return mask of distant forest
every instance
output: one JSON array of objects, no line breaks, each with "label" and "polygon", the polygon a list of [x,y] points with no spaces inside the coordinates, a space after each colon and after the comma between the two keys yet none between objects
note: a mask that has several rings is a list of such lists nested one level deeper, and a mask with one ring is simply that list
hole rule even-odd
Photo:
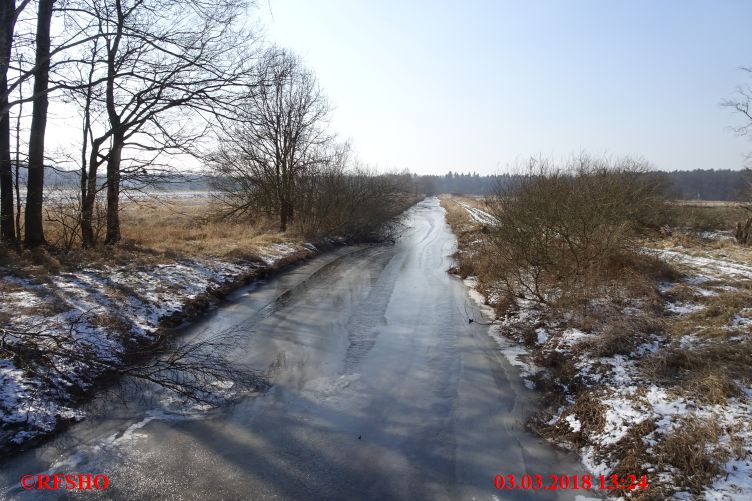
[{"label": "distant forest", "polygon": [[[752,180],[752,170],[703,170],[665,172],[672,194],[675,199],[732,201],[749,200]],[[451,193],[484,195],[493,192],[498,183],[509,183],[516,177],[510,174],[482,176],[476,173],[449,172],[445,175],[412,175],[417,191],[429,194]],[[204,174],[163,174],[154,177],[147,175],[139,179],[127,179],[124,183],[124,190],[148,186],[152,189],[170,191],[177,190],[200,191],[211,190],[212,176]],[[54,170],[48,167],[45,171],[49,186],[78,187],[80,180],[78,172]],[[22,169],[22,179],[26,175]]]},{"label": "distant forest", "polygon": [[[665,173],[670,185],[670,189],[674,198],[689,200],[708,200],[733,201],[749,199],[749,190],[752,179],[752,171],[748,169],[739,171],[729,170],[700,169],[689,171],[674,171]],[[513,180],[514,176],[508,174],[488,176],[482,176],[476,173],[461,173],[450,172],[443,176],[431,175],[416,176],[420,189],[427,193],[440,193],[473,194],[482,195],[491,193],[499,183],[506,184]]]}]

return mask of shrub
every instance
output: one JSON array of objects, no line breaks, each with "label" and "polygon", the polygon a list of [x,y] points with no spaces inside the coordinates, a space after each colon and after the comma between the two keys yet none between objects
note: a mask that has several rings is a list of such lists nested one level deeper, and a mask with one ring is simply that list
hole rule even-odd
[{"label": "shrub", "polygon": [[298,208],[295,223],[299,231],[308,238],[320,238],[326,236],[337,236],[360,241],[389,238],[388,224],[395,221],[397,216],[417,201],[416,195],[411,192],[411,185],[400,175],[379,175],[362,168],[345,169],[337,166],[321,169],[317,174],[298,180]]},{"label": "shrub", "polygon": [[581,290],[584,285],[612,276],[614,263],[625,262],[623,256],[636,254],[636,238],[642,232],[660,227],[666,219],[668,212],[665,196],[666,184],[662,177],[647,172],[647,165],[628,159],[612,163],[606,160],[581,157],[561,168],[547,161],[532,161],[527,173],[514,184],[501,187],[487,201],[490,211],[499,222],[491,234],[498,263],[499,278],[509,289],[521,291],[539,301],[546,303],[569,292]]}]

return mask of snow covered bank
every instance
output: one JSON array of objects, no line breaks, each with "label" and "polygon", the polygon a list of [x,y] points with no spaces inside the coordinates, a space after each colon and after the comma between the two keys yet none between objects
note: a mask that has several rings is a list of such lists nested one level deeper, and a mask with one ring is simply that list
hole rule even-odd
[{"label": "snow covered bank", "polygon": [[482,210],[460,201],[456,201],[456,203],[465,209],[473,220],[479,223],[483,224],[492,225],[496,224],[496,218],[490,214]]},{"label": "snow covered bank", "polygon": [[[694,367],[682,368],[683,357],[697,358],[719,356],[727,350],[747,354],[752,336],[752,308],[740,308],[723,327],[728,334],[724,340],[703,335],[702,310],[713,307],[724,294],[732,294],[720,280],[725,276],[727,284],[739,279],[746,267],[741,264],[701,259],[672,251],[670,258],[695,267],[704,274],[688,274],[681,283],[663,284],[666,325],[637,339],[617,338],[609,341],[608,336],[616,335],[597,325],[590,329],[572,327],[574,312],[555,311],[529,301],[521,301],[519,310],[490,327],[489,331],[503,353],[533,388],[537,386],[560,397],[554,406],[534,423],[534,428],[558,445],[578,451],[586,467],[595,475],[648,475],[652,493],[665,499],[696,499],[733,500],[752,499],[752,384],[743,376],[725,367],[719,377],[727,376],[732,385],[727,394],[714,395],[721,387],[713,367],[697,369],[700,375],[693,374]],[[645,322],[640,304],[636,303],[620,311],[626,321]],[[670,291],[679,285],[694,297],[681,308],[676,307]],[[493,316],[493,310],[481,294],[474,290],[471,296]],[[688,321],[697,327],[681,334],[671,327]],[[668,371],[686,371],[686,376],[668,374],[655,366],[669,363]],[[711,272],[716,283],[708,285],[703,277]],[[471,279],[464,281],[471,287],[477,284]]]},{"label": "snow covered bank", "polygon": [[[480,279],[470,277],[464,282],[473,289],[470,295],[490,318],[498,318],[488,329],[506,358],[519,370],[527,385],[544,393],[545,411],[531,418],[530,427],[550,441],[576,452],[593,475],[647,476],[649,490],[614,492],[613,496],[644,499],[694,499],[733,500],[752,499],[752,268],[744,250],[732,243],[705,245],[702,238],[685,238],[680,246],[668,239],[648,242],[649,264],[657,258],[671,265],[672,273],[638,276],[633,283],[615,282],[575,301],[552,301],[550,305],[530,299],[524,292],[505,297],[503,286],[482,268],[464,265],[484,261],[495,249],[483,236],[476,213],[454,200],[446,199],[448,219],[458,237],[457,272],[479,270]],[[449,218],[452,205],[465,211],[454,210]]]},{"label": "snow covered bank", "polygon": [[[252,278],[317,253],[318,249],[311,243],[290,242],[272,244],[258,250],[258,260],[237,262],[215,259],[185,259],[167,263],[83,268],[67,272],[34,274],[18,268],[0,268],[0,434],[0,450],[12,450],[30,441],[52,433],[62,424],[83,418],[75,403],[93,391],[106,369],[98,360],[118,365],[128,351],[152,340],[160,328],[177,324],[184,318],[205,308],[229,289],[240,285]],[[20,345],[34,339],[35,346],[25,350]],[[79,353],[81,357],[60,356],[64,353]]]}]

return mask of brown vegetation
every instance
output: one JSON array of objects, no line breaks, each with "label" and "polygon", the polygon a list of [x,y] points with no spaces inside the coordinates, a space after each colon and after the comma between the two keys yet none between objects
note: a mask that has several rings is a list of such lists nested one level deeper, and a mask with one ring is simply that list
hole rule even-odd
[{"label": "brown vegetation", "polygon": [[729,453],[716,446],[722,432],[719,425],[713,421],[691,417],[686,419],[657,445],[654,454],[660,463],[681,470],[684,484],[675,486],[679,489],[687,489],[696,494],[700,494],[704,486],[716,475],[720,472],[719,466],[729,457]]},{"label": "brown vegetation", "polygon": [[7,248],[0,256],[0,264],[23,266],[29,271],[30,265],[39,264],[47,271],[55,272],[63,267],[67,269],[85,264],[96,266],[104,264],[141,264],[166,262],[183,257],[211,257],[253,260],[257,258],[255,252],[258,248],[285,241],[295,241],[295,236],[278,234],[272,222],[259,221],[255,224],[245,221],[220,221],[212,218],[213,210],[207,200],[174,199],[167,201],[156,201],[131,202],[121,205],[123,242],[117,247],[82,249],[80,229],[71,223],[75,216],[68,212],[70,205],[59,204],[54,218],[49,207],[45,227],[49,247],[18,252]]},{"label": "brown vegetation", "polygon": [[[608,458],[615,474],[648,474],[650,490],[628,493],[634,499],[665,499],[681,489],[699,495],[706,484],[714,479],[726,461],[746,455],[736,430],[723,427],[698,410],[721,408],[746,397],[740,389],[752,381],[752,347],[744,321],[752,316],[752,294],[748,279],[704,277],[700,285],[688,278],[704,271],[642,251],[644,247],[678,250],[682,255],[742,263],[752,262],[749,248],[735,243],[732,231],[740,209],[732,204],[697,204],[663,203],[654,191],[627,190],[624,196],[597,175],[580,184],[576,176],[555,172],[551,179],[530,178],[521,191],[487,200],[442,196],[448,220],[458,236],[455,273],[477,277],[479,289],[502,318],[503,334],[526,346],[541,371],[534,378],[536,386],[546,392],[547,409],[529,421],[535,431],[557,443],[592,447],[593,458]],[[639,386],[632,405],[639,409],[649,405],[643,394],[649,386],[688,403],[687,415],[664,435],[652,417],[633,425],[617,443],[604,447],[592,439],[602,430],[606,408],[602,402],[613,394],[613,387],[597,382],[615,369],[606,361],[620,358],[634,362]],[[644,207],[653,207],[655,217],[619,209],[630,197],[648,195]],[[475,221],[460,203],[490,212],[501,222],[493,229]],[[569,328],[584,333],[575,344],[561,344],[558,337]],[[577,367],[588,359],[592,378]],[[547,341],[541,344],[537,332],[540,326],[547,332]],[[522,306],[528,313],[518,322],[514,311]],[[568,415],[580,422],[578,432],[568,424]],[[673,481],[667,484],[657,473],[668,471]],[[580,226],[582,234],[569,229]],[[679,307],[679,314],[667,306]]]},{"label": "brown vegetation", "polygon": [[[286,233],[280,232],[274,218],[264,216],[229,218],[219,216],[221,211],[211,198],[167,197],[157,196],[120,204],[122,241],[119,246],[82,248],[81,229],[78,221],[79,213],[75,197],[62,199],[46,206],[45,233],[49,245],[45,248],[18,251],[0,245],[0,264],[23,267],[32,274],[44,274],[83,265],[164,263],[182,258],[217,258],[235,261],[258,261],[263,250],[277,244],[292,244],[338,236],[367,237],[374,234],[385,222],[396,221],[398,215],[416,200],[414,194],[399,192],[390,200],[391,192],[377,191],[382,201],[369,205],[364,197],[347,198],[356,206],[356,200],[363,201],[359,208],[336,204],[337,212],[324,219],[320,211],[300,215],[298,222]],[[364,217],[355,217],[362,212]]]},{"label": "brown vegetation", "polygon": [[740,203],[731,202],[677,201],[673,203],[674,208],[672,220],[672,226],[697,231],[706,231],[729,230],[733,229],[738,221],[745,219],[746,212]]},{"label": "brown vegetation", "polygon": [[261,218],[253,221],[247,219],[237,220],[216,218],[214,206],[207,200],[178,200],[164,202],[154,201],[128,204],[123,207],[122,216],[124,241],[138,247],[173,256],[214,257],[253,258],[256,250],[261,247],[296,239],[292,235],[285,235],[279,232],[274,221]]},{"label": "brown vegetation", "polygon": [[663,193],[665,187],[656,177],[647,175],[644,167],[627,160],[612,165],[605,161],[582,157],[566,168],[558,168],[544,161],[532,164],[528,174],[511,187],[504,187],[487,200],[488,210],[499,221],[490,234],[497,270],[497,278],[513,295],[522,294],[546,305],[592,287],[599,287],[615,279],[619,280],[635,261],[632,257],[637,247],[637,236],[646,229],[655,229],[661,226],[668,212]]}]

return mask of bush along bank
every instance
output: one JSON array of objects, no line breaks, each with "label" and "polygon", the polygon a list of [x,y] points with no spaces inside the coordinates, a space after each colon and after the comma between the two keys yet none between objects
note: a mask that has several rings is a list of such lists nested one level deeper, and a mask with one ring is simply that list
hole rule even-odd
[{"label": "bush along bank", "polygon": [[752,387],[749,361],[752,357],[752,266],[714,255],[715,246],[698,243],[690,248],[685,238],[680,248],[663,236],[639,236],[627,253],[622,250],[600,269],[588,271],[582,281],[568,283],[568,265],[560,271],[560,280],[548,279],[529,266],[510,267],[509,260],[500,259],[495,231],[498,220],[494,207],[477,198],[441,197],[447,218],[459,241],[454,271],[476,291],[473,295],[496,320],[489,331],[508,360],[518,368],[530,387],[544,393],[545,408],[529,420],[529,428],[557,445],[575,451],[593,475],[646,478],[647,488],[611,491],[612,496],[639,499],[752,499]]}]

